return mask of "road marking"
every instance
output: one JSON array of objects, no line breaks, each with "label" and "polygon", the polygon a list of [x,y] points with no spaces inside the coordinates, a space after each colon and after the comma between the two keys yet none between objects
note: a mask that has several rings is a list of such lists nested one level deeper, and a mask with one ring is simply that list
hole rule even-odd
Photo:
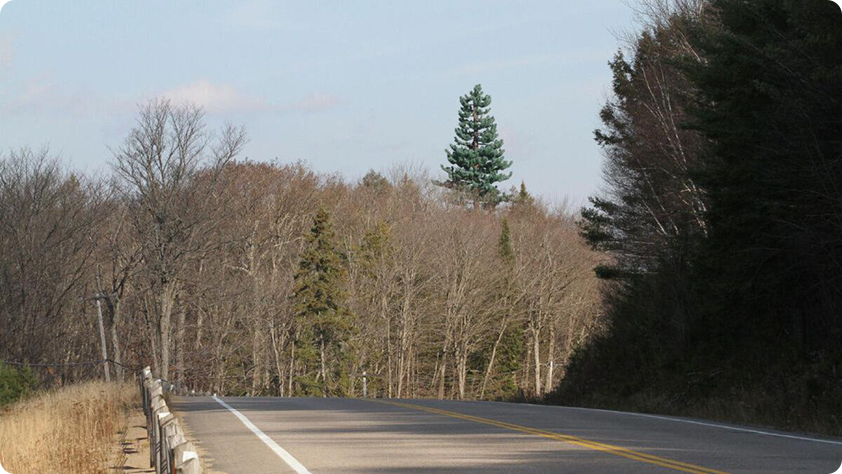
[{"label": "road marking", "polygon": [[753,429],[737,427],[719,424],[696,421],[664,416],[650,414],[626,412],[611,410],[577,407],[572,407],[545,405],[525,404],[527,405],[561,409],[565,409],[585,411],[593,411],[642,417],[651,418],[682,423],[698,425],[723,429],[750,433],[783,438],[829,444],[842,446],[842,441],[836,441],[805,437],[780,433],[776,433]]},{"label": "road marking", "polygon": [[248,428],[275,453],[291,468],[298,474],[312,474],[304,466],[289,453],[276,443],[258,428],[246,417],[238,411],[214,395],[213,399],[232,413]]},{"label": "road marking", "polygon": [[644,453],[621,447],[593,441],[573,436],[556,433],[490,419],[473,416],[445,410],[417,405],[391,401],[367,399],[369,401],[422,411],[499,427],[556,440],[634,460],[678,471],[700,474],[727,474],[725,472],[668,459]]}]

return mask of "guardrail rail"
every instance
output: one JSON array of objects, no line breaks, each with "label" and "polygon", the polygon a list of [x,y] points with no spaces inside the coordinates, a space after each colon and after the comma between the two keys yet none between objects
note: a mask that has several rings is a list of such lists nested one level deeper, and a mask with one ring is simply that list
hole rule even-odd
[{"label": "guardrail rail", "polygon": [[186,439],[180,423],[168,406],[164,397],[164,392],[177,393],[184,391],[169,382],[153,378],[150,367],[146,367],[141,371],[139,379],[139,387],[141,394],[144,413],[146,417],[147,432],[150,448],[150,467],[154,467],[157,474],[203,474],[202,462],[194,445]]}]

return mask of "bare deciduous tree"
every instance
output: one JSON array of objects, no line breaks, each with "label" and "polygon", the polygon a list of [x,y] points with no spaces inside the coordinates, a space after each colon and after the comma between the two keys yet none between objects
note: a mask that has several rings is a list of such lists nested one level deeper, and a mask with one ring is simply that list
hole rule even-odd
[{"label": "bare deciduous tree", "polygon": [[136,126],[129,134],[121,148],[114,151],[115,171],[124,183],[124,189],[132,210],[132,217],[147,267],[151,290],[155,292],[161,371],[163,379],[169,378],[171,346],[171,319],[177,296],[181,288],[185,266],[209,245],[202,235],[214,225],[215,190],[219,175],[227,164],[239,153],[246,141],[245,131],[229,125],[217,136],[206,131],[201,109],[191,104],[176,106],[165,100],[154,100],[141,107]]}]

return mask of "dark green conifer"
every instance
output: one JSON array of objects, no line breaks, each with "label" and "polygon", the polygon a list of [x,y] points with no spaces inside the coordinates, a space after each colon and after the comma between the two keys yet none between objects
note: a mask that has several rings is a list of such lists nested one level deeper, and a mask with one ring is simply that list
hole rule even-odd
[{"label": "dark green conifer", "polygon": [[[307,382],[312,385],[315,381],[322,394],[334,393],[338,389],[343,389],[338,383],[343,379],[343,365],[331,364],[339,373],[328,373],[326,361],[328,351],[343,355],[342,347],[347,341],[347,336],[353,329],[350,315],[345,305],[345,297],[342,287],[345,276],[343,257],[336,246],[336,237],[330,221],[330,214],[320,207],[315,217],[313,225],[307,239],[306,246],[300,257],[299,268],[294,278],[293,301],[293,308],[299,330],[298,335],[299,357],[317,371],[315,377],[307,377]],[[308,394],[320,394],[311,386],[301,387]]]},{"label": "dark green conifer", "polygon": [[505,264],[509,267],[514,264],[514,254],[511,243],[511,238],[510,227],[507,219],[504,218],[502,222],[502,228],[500,237],[498,243],[498,254]]},{"label": "dark green conifer", "polygon": [[380,173],[373,170],[369,170],[366,175],[362,178],[361,183],[364,188],[371,189],[380,194],[389,189],[391,185],[387,179]]},{"label": "dark green conifer", "polygon": [[519,191],[514,199],[515,204],[519,205],[523,207],[529,207],[535,204],[535,199],[528,191],[524,182],[522,180]]}]

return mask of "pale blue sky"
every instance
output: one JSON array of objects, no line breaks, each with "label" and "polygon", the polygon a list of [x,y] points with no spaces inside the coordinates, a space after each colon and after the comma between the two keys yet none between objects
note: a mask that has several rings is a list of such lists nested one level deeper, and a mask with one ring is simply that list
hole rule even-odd
[{"label": "pale blue sky", "polygon": [[319,171],[338,172],[354,180],[371,168],[381,170],[397,163],[421,164],[438,175],[456,125],[458,97],[480,82],[493,99],[492,108],[515,174],[505,187],[524,180],[531,190],[555,202],[568,195],[578,206],[600,183],[600,153],[591,136],[598,123],[598,111],[608,94],[611,77],[606,64],[617,49],[616,33],[631,27],[632,12],[622,0],[564,1],[346,1],[324,2],[143,0],[13,0],[0,10],[0,149],[48,145],[75,169],[102,171],[111,157],[107,146],[117,146],[133,124],[137,103],[159,96],[203,103],[211,126],[227,121],[245,125],[251,139],[243,155],[255,160],[306,161]]}]

